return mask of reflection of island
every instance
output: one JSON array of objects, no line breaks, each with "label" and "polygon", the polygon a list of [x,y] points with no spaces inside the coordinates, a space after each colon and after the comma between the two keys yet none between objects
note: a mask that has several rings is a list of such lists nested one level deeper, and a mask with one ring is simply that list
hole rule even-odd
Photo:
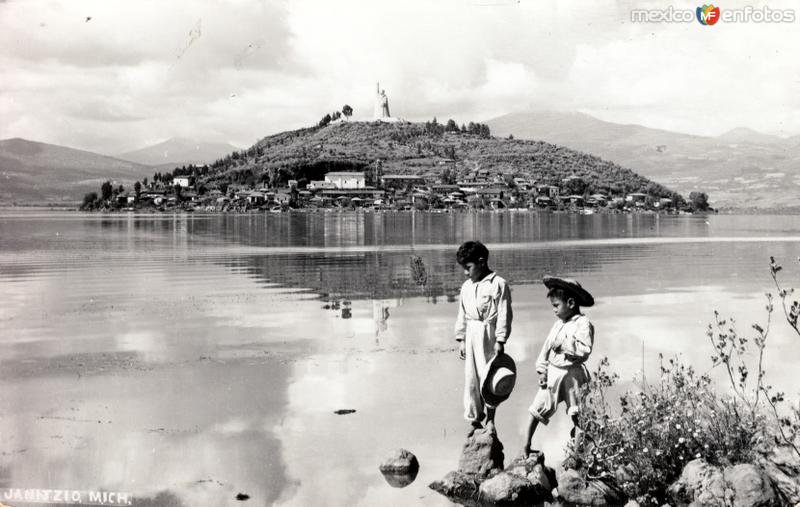
[{"label": "reflection of island", "polygon": [[[407,252],[355,252],[339,253],[305,252],[276,255],[250,256],[229,261],[231,267],[245,272],[265,284],[311,290],[327,302],[331,310],[342,311],[344,300],[393,300],[411,297],[423,297],[433,305],[441,301],[454,302],[465,279],[463,269],[455,263],[453,252],[449,249],[417,252],[424,261],[427,272],[426,285],[418,285]],[[497,250],[492,253],[491,266],[509,280],[512,285],[539,283],[543,274],[554,273],[591,271],[604,262],[618,262],[617,257],[587,254],[586,249],[573,248],[564,250]]]},{"label": "reflection of island", "polygon": [[[618,238],[620,229],[631,238],[675,234],[690,235],[700,231],[685,230],[695,222],[664,222],[672,228],[660,231],[658,217],[609,216],[590,221],[575,215],[493,214],[424,215],[412,213],[374,214],[331,214],[327,213],[221,217],[188,222],[189,234],[263,250],[263,254],[220,256],[218,261],[245,272],[262,283],[312,291],[325,301],[423,297],[431,303],[455,301],[464,278],[463,270],[455,263],[455,252],[459,243],[466,238],[478,238],[491,246],[490,265],[513,285],[539,283],[544,274],[568,274],[572,276],[599,270],[601,266],[626,262],[630,256],[641,257],[635,250],[646,250],[659,247],[642,244],[612,246],[561,246],[554,244],[547,248],[538,247],[536,243],[558,239],[576,240],[587,239]],[[511,241],[520,243],[505,249],[493,247]]]}]

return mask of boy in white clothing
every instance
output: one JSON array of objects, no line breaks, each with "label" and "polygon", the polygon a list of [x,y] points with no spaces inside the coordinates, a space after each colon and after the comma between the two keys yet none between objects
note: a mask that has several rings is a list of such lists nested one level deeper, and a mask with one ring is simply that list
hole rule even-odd
[{"label": "boy in white clothing", "polygon": [[572,418],[574,426],[570,435],[574,436],[578,423],[578,398],[581,386],[589,382],[589,374],[584,364],[592,351],[594,339],[594,327],[588,318],[581,313],[581,306],[593,306],[594,298],[576,280],[545,276],[543,282],[549,290],[547,294],[557,318],[543,346],[536,363],[540,389],[529,409],[530,414],[526,442],[522,452],[526,457],[530,454],[532,437],[539,423],[547,424],[561,401],[565,402],[568,414]]},{"label": "boy in white clothing", "polygon": [[494,421],[496,407],[486,404],[481,395],[481,387],[487,372],[487,364],[495,354],[500,355],[504,353],[504,345],[510,334],[512,317],[510,289],[506,281],[491,270],[488,266],[489,251],[481,242],[469,241],[461,245],[456,255],[458,263],[463,267],[469,279],[464,282],[461,289],[458,314],[455,329],[456,339],[459,343],[459,357],[465,361],[464,417],[471,425],[469,435],[482,426],[483,419],[486,418],[486,427],[490,432],[495,432]]}]

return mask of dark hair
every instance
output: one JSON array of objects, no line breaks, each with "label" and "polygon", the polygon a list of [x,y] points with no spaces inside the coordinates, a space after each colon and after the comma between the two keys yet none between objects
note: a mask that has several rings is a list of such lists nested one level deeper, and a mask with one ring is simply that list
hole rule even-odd
[{"label": "dark hair", "polygon": [[548,290],[546,297],[559,299],[565,303],[571,298],[575,303],[576,308],[580,307],[579,298],[570,290],[559,287],[553,287]]},{"label": "dark hair", "polygon": [[489,252],[485,245],[477,241],[467,241],[460,246],[456,254],[457,261],[461,266],[465,265],[469,262],[473,262],[477,263],[481,258],[488,262]]}]

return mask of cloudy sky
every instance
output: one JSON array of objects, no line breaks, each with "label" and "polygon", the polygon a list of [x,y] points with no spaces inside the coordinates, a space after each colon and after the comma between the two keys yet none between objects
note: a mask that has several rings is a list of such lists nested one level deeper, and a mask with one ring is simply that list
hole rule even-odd
[{"label": "cloudy sky", "polygon": [[[782,136],[800,134],[800,22],[701,25],[697,23],[632,23],[630,8],[697,8],[697,3],[661,1],[600,0],[567,2],[536,0],[291,0],[118,1],[112,0],[0,0],[0,138],[20,137],[112,154],[149,145],[176,136],[247,146],[265,135],[316,123],[323,114],[350,103],[357,117],[371,115],[376,80],[387,90],[393,115],[410,120],[451,117],[460,122],[481,121],[509,112],[542,109],[582,111],[606,120],[714,136],[739,125]],[[778,0],[755,7],[795,8],[790,0]],[[748,3],[730,1],[721,8],[744,7]]]}]

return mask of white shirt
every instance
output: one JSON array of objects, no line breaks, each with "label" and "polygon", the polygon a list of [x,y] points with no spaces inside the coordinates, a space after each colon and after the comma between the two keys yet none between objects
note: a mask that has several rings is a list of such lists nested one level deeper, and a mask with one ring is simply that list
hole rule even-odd
[{"label": "white shirt", "polygon": [[594,326],[584,314],[577,314],[565,322],[559,320],[555,322],[545,342],[536,362],[537,373],[544,374],[547,370],[548,365],[564,368],[568,368],[585,362],[592,351],[594,338]]},{"label": "white shirt", "polygon": [[461,289],[459,311],[455,327],[456,339],[460,341],[472,334],[472,328],[483,337],[484,332],[489,332],[489,337],[503,344],[510,337],[512,317],[510,288],[504,279],[492,272],[476,283],[466,279]]}]

